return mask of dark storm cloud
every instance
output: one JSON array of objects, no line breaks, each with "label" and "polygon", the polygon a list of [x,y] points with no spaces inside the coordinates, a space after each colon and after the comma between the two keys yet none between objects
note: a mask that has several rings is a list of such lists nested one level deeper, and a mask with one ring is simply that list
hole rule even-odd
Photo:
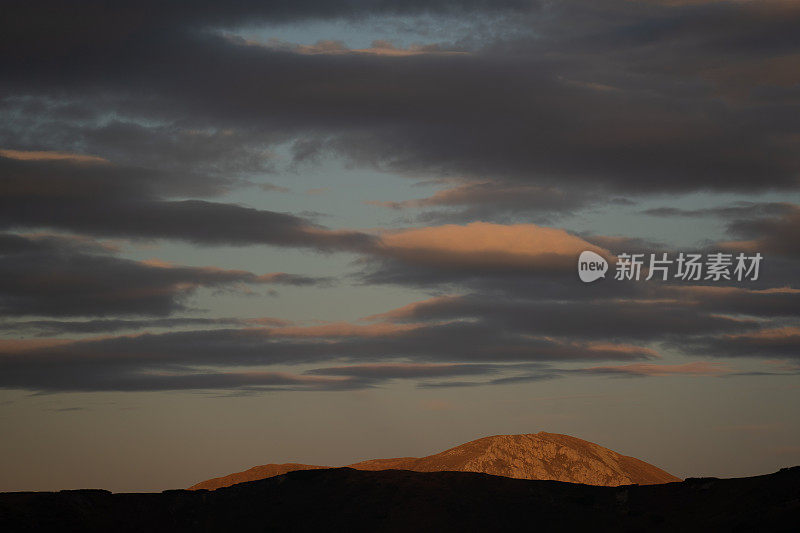
[{"label": "dark storm cloud", "polygon": [[[249,284],[274,284],[305,285],[316,282],[311,278],[278,273],[260,276],[247,271],[227,270],[209,267],[190,267],[134,261],[118,257],[99,244],[76,237],[42,236],[27,236],[11,234],[0,234],[0,315],[94,316],[113,315],[152,315],[163,316],[186,309],[185,300],[199,288],[232,289]],[[324,284],[330,280],[318,280]]]}]

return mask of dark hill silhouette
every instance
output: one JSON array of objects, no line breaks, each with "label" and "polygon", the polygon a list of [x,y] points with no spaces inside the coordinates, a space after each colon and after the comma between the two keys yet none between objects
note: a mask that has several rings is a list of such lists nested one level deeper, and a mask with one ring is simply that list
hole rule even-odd
[{"label": "dark hill silhouette", "polygon": [[273,477],[214,490],[176,490],[155,494],[115,494],[99,490],[0,494],[0,530],[12,532],[43,531],[119,532],[340,531],[508,531],[512,529],[546,531],[796,531],[800,513],[800,466],[768,475],[737,479],[695,479],[658,485],[606,487],[548,481],[526,480],[468,472],[361,471],[348,468],[294,471]]},{"label": "dark hill silhouette", "polygon": [[[638,459],[622,455],[599,445],[570,436],[541,432],[534,434],[512,435],[498,435],[475,440],[430,456],[419,458],[411,457],[367,460],[347,466],[360,470],[379,470],[394,469],[424,472],[449,471],[476,472],[521,479],[551,480],[607,486],[656,484],[677,481],[681,479]],[[190,489],[214,489],[244,482],[258,480],[292,471],[325,467],[292,463],[257,466],[245,471],[205,481],[194,485]]]}]

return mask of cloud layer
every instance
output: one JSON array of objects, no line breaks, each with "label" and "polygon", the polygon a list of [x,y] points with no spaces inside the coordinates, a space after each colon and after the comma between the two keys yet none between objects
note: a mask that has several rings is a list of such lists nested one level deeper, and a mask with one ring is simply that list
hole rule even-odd
[{"label": "cloud layer", "polygon": [[[356,390],[404,378],[426,388],[523,383],[568,376],[712,376],[736,374],[717,361],[657,361],[665,356],[798,360],[800,339],[797,333],[800,210],[796,196],[800,171],[800,6],[797,2],[547,1],[414,1],[176,2],[42,2],[6,2],[0,32],[0,274],[0,387],[48,391],[234,389],[251,390]],[[637,220],[670,222],[685,218],[719,223],[720,235],[697,235],[697,251],[761,252],[766,256],[762,278],[751,284],[666,282],[581,284],[574,272],[579,252],[590,249],[610,260],[619,252],[668,250],[638,234]],[[382,290],[413,288],[431,297],[358,320],[315,323],[217,312],[190,317],[198,292],[330,286],[334,280]],[[374,213],[383,208],[402,216],[391,228],[321,226],[309,212],[264,208],[264,199],[306,189],[308,202],[334,197],[335,178],[308,186],[301,180],[308,169],[324,174],[334,160],[346,169],[380,170],[440,188],[432,193],[394,198],[381,186],[368,201]],[[250,246],[346,254],[353,262],[343,278],[145,261],[126,256],[126,241],[203,246]],[[257,37],[291,25],[344,23],[426,42],[356,45],[323,36],[314,43]],[[707,209],[677,205],[638,208],[622,235],[605,235],[593,229],[592,214],[700,193],[719,199]],[[271,183],[288,174],[303,185],[295,189]],[[121,239],[122,249],[96,240]]]}]

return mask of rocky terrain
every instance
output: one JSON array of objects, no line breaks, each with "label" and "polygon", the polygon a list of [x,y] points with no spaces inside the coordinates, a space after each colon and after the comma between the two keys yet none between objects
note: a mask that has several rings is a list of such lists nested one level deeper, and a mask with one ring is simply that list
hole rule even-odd
[{"label": "rocky terrain", "polygon": [[[533,434],[491,436],[475,440],[430,456],[419,458],[411,457],[367,460],[347,466],[360,470],[382,470],[393,469],[426,472],[448,471],[477,472],[520,479],[549,480],[607,486],[638,484],[643,485],[673,482],[681,479],[638,459],[622,455],[599,445],[570,436],[541,432]],[[248,481],[258,480],[292,471],[325,467],[292,463],[257,466],[245,471],[205,481],[194,485],[190,489],[214,489]]]}]

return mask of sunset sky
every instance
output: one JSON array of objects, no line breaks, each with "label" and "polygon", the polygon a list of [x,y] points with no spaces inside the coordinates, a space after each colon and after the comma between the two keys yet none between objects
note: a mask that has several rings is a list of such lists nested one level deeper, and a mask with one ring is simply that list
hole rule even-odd
[{"label": "sunset sky", "polygon": [[[482,436],[544,431],[569,434],[641,459],[679,476],[756,476],[800,461],[800,1],[685,0],[163,1],[10,1],[4,3],[0,27],[0,491],[97,487],[121,492],[177,488],[260,464],[288,462],[340,465],[377,457],[424,456]],[[576,258],[585,249],[612,259],[623,253],[761,253],[763,260],[758,280],[579,281]]]}]

